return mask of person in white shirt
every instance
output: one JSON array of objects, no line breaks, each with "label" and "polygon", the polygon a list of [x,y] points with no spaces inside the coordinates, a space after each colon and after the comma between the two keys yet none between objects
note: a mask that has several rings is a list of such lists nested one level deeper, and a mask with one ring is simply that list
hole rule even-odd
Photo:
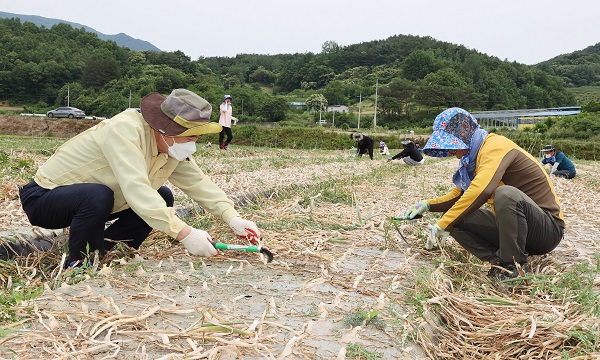
[{"label": "person in white shirt", "polygon": [[[231,127],[232,119],[232,97],[229,95],[224,95],[223,102],[220,106],[220,114],[219,123],[222,127],[222,130],[219,135],[220,149],[226,150],[229,144],[233,138]],[[225,135],[227,136],[225,140]]]},{"label": "person in white shirt", "polygon": [[380,146],[380,154],[383,155],[390,155],[389,149],[384,141],[380,141],[379,148]]}]

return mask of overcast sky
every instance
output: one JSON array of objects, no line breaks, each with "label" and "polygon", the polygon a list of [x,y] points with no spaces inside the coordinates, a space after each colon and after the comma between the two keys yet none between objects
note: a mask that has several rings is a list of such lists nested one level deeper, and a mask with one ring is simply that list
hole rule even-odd
[{"label": "overcast sky", "polygon": [[234,56],[241,53],[268,54],[319,52],[324,41],[334,41],[342,46],[382,39],[395,35],[408,35],[429,36],[435,39],[461,45],[498,58],[530,65],[600,43],[600,0],[505,0],[501,1],[469,0],[450,1],[446,0],[304,0],[300,1],[278,0],[232,0],[226,1],[192,0],[143,0],[0,0],[0,11],[66,20],[88,26],[108,35],[122,33],[147,41],[165,51],[181,50],[193,60],[201,56]]}]

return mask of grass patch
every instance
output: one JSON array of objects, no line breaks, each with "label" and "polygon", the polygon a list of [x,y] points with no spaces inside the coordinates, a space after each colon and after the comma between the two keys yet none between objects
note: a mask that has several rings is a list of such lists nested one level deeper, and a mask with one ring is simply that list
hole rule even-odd
[{"label": "grass patch", "polygon": [[575,302],[581,305],[580,312],[589,314],[595,317],[600,317],[600,290],[593,285],[600,272],[600,254],[595,254],[595,264],[584,262],[578,264],[572,269],[559,276],[553,276],[549,277],[545,276],[536,277],[532,276],[532,286],[531,295],[545,297],[549,295],[562,302]]},{"label": "grass patch", "polygon": [[21,150],[26,150],[35,153],[45,155],[51,155],[60,146],[68,139],[66,139],[47,137],[34,137],[26,136],[4,135],[0,135],[0,148],[4,149]]},{"label": "grass patch", "polygon": [[3,150],[0,150],[0,172],[2,180],[11,180],[21,182],[25,182],[33,177],[37,169],[34,165],[34,160],[23,154],[9,153]]},{"label": "grass patch", "polygon": [[37,286],[31,287],[20,283],[16,283],[9,289],[4,289],[0,290],[0,322],[9,321],[17,321],[17,316],[14,309],[12,309],[13,306],[18,305],[27,300],[37,298],[44,290],[42,286]]},{"label": "grass patch", "polygon": [[383,358],[383,354],[373,351],[367,349],[366,346],[358,343],[349,343],[346,348],[347,352],[346,353],[346,358],[365,360],[375,360]]},{"label": "grass patch", "polygon": [[360,326],[367,326],[371,325],[379,329],[383,329],[386,325],[384,321],[379,317],[379,311],[371,309],[366,309],[358,308],[352,313],[345,317],[343,321],[344,325],[353,327]]}]

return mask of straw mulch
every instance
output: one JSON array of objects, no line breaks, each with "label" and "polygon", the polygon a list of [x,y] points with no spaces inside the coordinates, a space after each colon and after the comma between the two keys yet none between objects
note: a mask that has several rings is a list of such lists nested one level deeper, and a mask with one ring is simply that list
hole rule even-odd
[{"label": "straw mulch", "polygon": [[[285,151],[231,151],[210,160],[199,156],[201,166],[231,197],[248,200],[242,214],[258,223],[263,235],[263,245],[275,252],[275,262],[261,265],[257,255],[229,251],[214,259],[194,259],[166,237],[155,233],[137,253],[125,251],[83,281],[71,281],[77,275],[56,268],[61,251],[35,259],[20,259],[2,274],[19,274],[24,287],[45,283],[45,292],[36,299],[13,306],[20,320],[3,320],[6,336],[0,340],[0,354],[26,359],[43,358],[85,359],[90,358],[215,359],[253,358],[284,359],[345,358],[347,343],[360,343],[387,359],[407,358],[458,359],[527,359],[596,358],[596,353],[578,354],[577,348],[582,342],[573,333],[598,334],[599,318],[583,312],[576,299],[558,298],[542,289],[533,290],[533,280],[513,286],[493,284],[484,276],[488,268],[460,250],[450,238],[443,251],[429,252],[422,250],[428,224],[436,220],[431,214],[421,221],[397,225],[407,240],[402,239],[387,217],[399,215],[407,206],[419,200],[440,195],[448,189],[456,160],[430,161],[422,168],[409,168],[398,162],[354,160],[349,152],[332,152],[328,155],[297,152],[288,160]],[[600,213],[596,205],[600,202],[600,164],[578,164],[579,175],[575,180],[553,179],[563,206],[568,229],[562,244],[549,256],[531,258],[533,273],[556,279],[582,262],[593,264],[600,245]],[[358,308],[376,310],[384,328],[363,324],[347,327],[343,320]],[[20,222],[19,201],[7,190],[7,211],[0,213],[7,230]],[[228,228],[216,220],[209,233],[224,242],[235,242]],[[180,211],[187,210],[188,215],[205,216],[182,194],[176,191]],[[421,316],[409,302],[409,291],[427,295]],[[429,274],[424,280],[416,281],[423,268]],[[597,274],[591,285],[598,292],[600,284]],[[7,287],[13,280],[3,275],[2,284]]]},{"label": "straw mulch", "polygon": [[[586,281],[583,289],[573,291],[572,297],[561,297],[542,287],[530,276],[519,282],[500,284],[494,284],[484,278],[485,271],[477,271],[478,265],[471,263],[469,268],[452,261],[450,266],[437,268],[426,281],[424,288],[431,292],[430,299],[424,303],[424,321],[414,326],[418,329],[417,341],[432,359],[565,359],[600,359],[600,320],[598,316],[600,297],[600,275],[596,269]],[[583,264],[598,269],[600,242],[600,184],[599,180],[600,170],[599,164],[578,164],[578,177],[572,180],[553,178],[566,220],[567,228],[564,239],[557,249],[547,256],[530,256],[530,263],[534,276],[546,277],[551,284],[558,283],[566,272],[572,271],[577,272],[576,267]],[[595,298],[595,315],[582,308],[576,297],[590,290]],[[584,342],[587,349],[595,349],[590,352],[580,352]],[[451,254],[444,254],[450,259],[456,257]],[[450,240],[449,246],[458,246]],[[463,281],[456,281],[457,274]]]},{"label": "straw mulch", "polygon": [[[579,341],[573,333],[590,334],[598,333],[600,320],[579,311],[579,303],[541,297],[532,298],[531,293],[507,293],[488,288],[478,294],[455,291],[446,275],[441,273],[441,269],[433,273],[427,284],[432,291],[432,296],[425,304],[426,312],[424,316],[426,323],[419,324],[418,341],[433,359],[455,359],[459,358],[472,359],[488,358],[501,359],[563,359],[565,354],[577,354]],[[570,357],[580,359],[598,358],[600,353]]]}]

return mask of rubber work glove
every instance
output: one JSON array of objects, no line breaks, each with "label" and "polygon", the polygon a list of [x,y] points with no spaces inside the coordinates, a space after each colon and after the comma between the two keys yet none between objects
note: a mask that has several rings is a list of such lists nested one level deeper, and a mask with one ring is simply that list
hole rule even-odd
[{"label": "rubber work glove", "polygon": [[425,250],[430,250],[434,248],[441,248],[444,244],[450,232],[443,230],[437,223],[431,227],[430,234],[425,245]]},{"label": "rubber work glove", "polygon": [[204,257],[208,257],[216,255],[217,251],[213,245],[211,236],[205,231],[193,228],[192,228],[191,232],[184,238],[180,241],[186,249],[190,254]]},{"label": "rubber work glove", "polygon": [[428,202],[424,200],[423,200],[418,203],[414,205],[413,205],[407,209],[404,215],[404,218],[411,219],[415,218],[417,215],[421,215],[426,211],[428,211],[430,207]]},{"label": "rubber work glove", "polygon": [[251,221],[243,219],[240,217],[233,217],[229,223],[229,225],[235,234],[240,238],[246,239],[253,245],[257,244],[260,239],[260,232],[257,227],[255,223]]}]

